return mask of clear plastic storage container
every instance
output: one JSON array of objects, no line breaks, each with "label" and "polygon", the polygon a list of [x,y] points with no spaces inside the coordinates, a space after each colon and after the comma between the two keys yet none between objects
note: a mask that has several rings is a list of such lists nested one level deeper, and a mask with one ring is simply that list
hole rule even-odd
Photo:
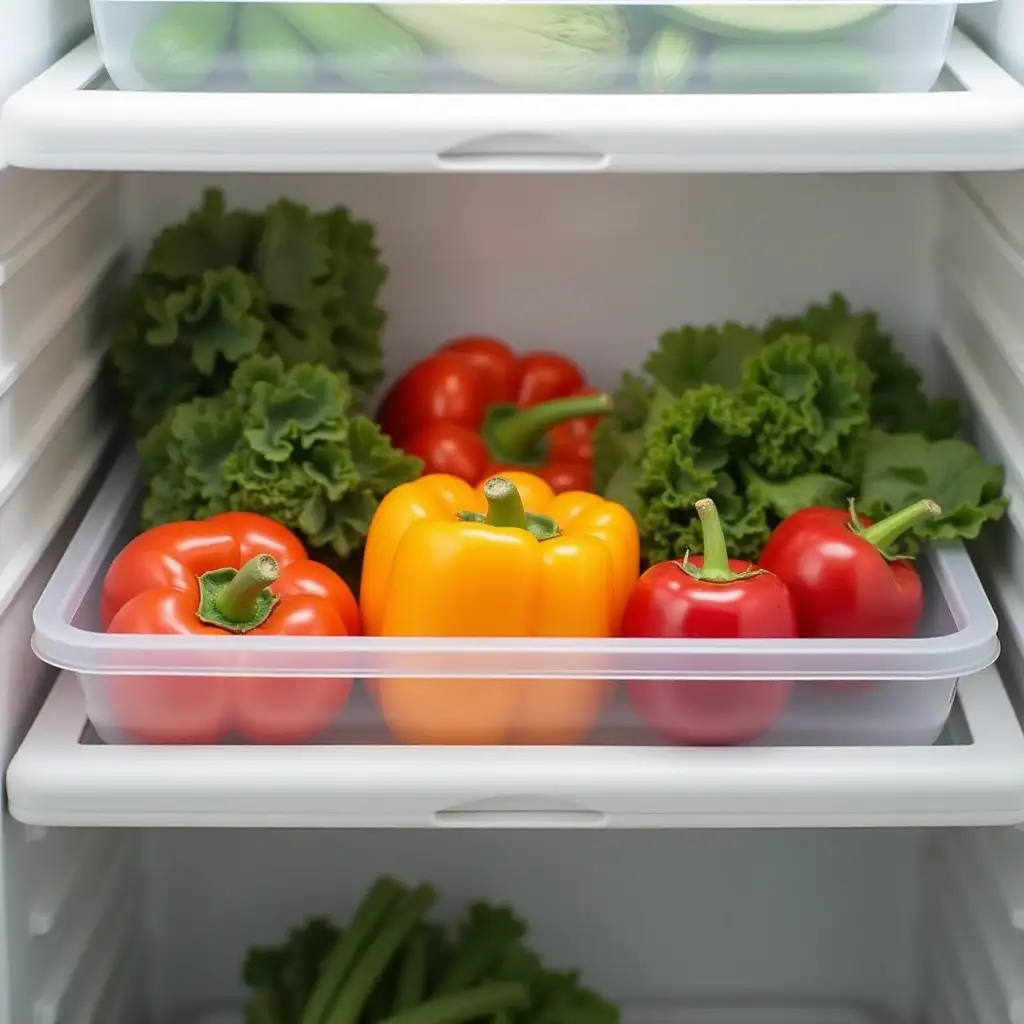
[{"label": "clear plastic storage container", "polygon": [[102,55],[112,81],[121,89],[185,91],[432,93],[518,92],[523,93],[843,93],[927,91],[935,84],[945,60],[957,4],[919,0],[880,3],[755,1],[740,4],[706,0],[688,4],[537,2],[533,0],[470,0],[369,3],[351,0],[324,3],[187,0],[92,0],[93,20]]},{"label": "clear plastic storage container", "polygon": [[998,655],[997,620],[966,552],[958,545],[930,549],[918,562],[926,591],[926,610],[917,638],[889,640],[664,640],[233,637],[110,635],[99,632],[99,593],[107,566],[137,531],[141,489],[133,454],[117,462],[35,610],[34,651],[46,662],[75,673],[84,691],[89,717],[100,737],[108,742],[220,742],[236,739],[284,742],[553,743],[646,744],[672,742],[799,744],[930,744],[938,738],[950,711],[957,679],[989,667]]}]

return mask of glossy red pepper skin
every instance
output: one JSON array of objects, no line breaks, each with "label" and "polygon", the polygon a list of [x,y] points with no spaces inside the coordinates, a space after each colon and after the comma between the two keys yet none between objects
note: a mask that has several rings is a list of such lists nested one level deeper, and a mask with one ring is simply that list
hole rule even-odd
[{"label": "glossy red pepper skin", "polygon": [[[358,605],[346,584],[327,567],[309,560],[299,539],[270,519],[247,513],[228,513],[205,521],[164,524],[138,536],[117,556],[107,573],[101,595],[101,620],[107,633],[220,636],[226,646],[238,639],[229,630],[199,618],[203,574],[238,568],[257,556],[268,555],[274,560],[276,578],[268,590],[278,601],[260,623],[246,631],[254,635],[342,636],[359,632]],[[333,722],[347,701],[352,681],[338,678],[236,677],[226,676],[111,676],[105,680],[107,698],[114,721],[136,742],[190,744],[215,742],[236,731],[252,742],[293,743],[310,739]]]},{"label": "glossy red pepper skin", "polygon": [[593,433],[598,417],[589,415],[566,419],[544,430],[538,443],[502,445],[500,436],[492,432],[494,414],[532,408],[555,400],[580,399],[588,409],[608,410],[611,401],[587,386],[581,370],[573,361],[556,353],[536,352],[518,356],[502,342],[490,337],[463,337],[447,343],[429,357],[413,365],[388,391],[377,414],[382,428],[398,447],[425,460],[424,473],[450,473],[476,486],[489,477],[508,470],[523,469],[542,477],[558,493],[569,490],[592,490]]},{"label": "glossy red pepper skin", "polygon": [[[876,524],[864,518],[855,521],[848,510],[814,507],[795,512],[775,529],[765,546],[758,564],[786,583],[794,601],[801,636],[809,638],[897,638],[914,636],[923,611],[923,593],[919,574],[912,563],[904,559],[888,560],[871,539],[872,531],[881,530],[900,516],[910,514],[905,528],[929,514],[939,514],[926,508],[914,520],[913,507]],[[930,501],[918,505],[931,507]]]},{"label": "glossy red pepper skin", "polygon": [[[767,572],[728,582],[697,581],[687,574],[678,560],[652,565],[640,578],[627,605],[623,625],[623,636],[716,639],[790,638],[797,635],[795,610],[784,584]],[[627,687],[629,699],[644,722],[673,742],[695,745],[727,745],[755,740],[774,724],[791,696],[794,684],[789,681],[679,681],[673,682],[631,681]],[[748,562],[729,560],[729,568],[739,576],[751,567]],[[703,563],[699,556],[688,561],[699,568]]]}]

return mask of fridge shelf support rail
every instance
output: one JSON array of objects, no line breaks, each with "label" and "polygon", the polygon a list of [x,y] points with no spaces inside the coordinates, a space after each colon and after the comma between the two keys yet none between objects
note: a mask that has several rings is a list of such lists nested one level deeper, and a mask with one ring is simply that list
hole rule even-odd
[{"label": "fridge shelf support rail", "polygon": [[807,747],[689,748],[588,746],[570,747],[448,747],[321,745],[294,747],[218,746],[178,747],[103,745],[82,740],[88,726],[81,692],[70,675],[61,676],[7,772],[10,812],[25,824],[64,826],[126,826],[566,828],[801,827],[1011,824],[1024,819],[1024,738],[996,668],[960,680],[957,719],[970,735],[965,742],[927,747]]},{"label": "fridge shelf support rail", "polygon": [[1004,170],[1024,168],[1024,87],[962,34],[954,33],[946,70],[960,87],[926,93],[807,95],[560,95],[555,103],[547,95],[351,94],[277,94],[124,92],[108,87],[95,39],[88,39],[6,101],[1,122],[5,161],[25,168],[126,171],[591,173],[601,171],[725,173]]}]

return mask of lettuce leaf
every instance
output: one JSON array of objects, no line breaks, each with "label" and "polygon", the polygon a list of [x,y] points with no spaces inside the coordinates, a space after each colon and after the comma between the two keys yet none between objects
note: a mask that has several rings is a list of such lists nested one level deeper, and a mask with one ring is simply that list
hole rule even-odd
[{"label": "lettuce leaf", "polygon": [[253,354],[278,355],[287,367],[309,362],[346,373],[355,401],[360,405],[383,377],[380,338],[386,319],[378,300],[387,273],[379,258],[373,225],[353,219],[342,207],[317,215],[301,204],[282,198],[260,214],[226,209],[221,190],[207,190],[198,209],[157,236],[138,276],[124,296],[112,332],[110,361],[139,436],[159,421],[165,410],[192,397],[217,395],[228,386],[236,365]]},{"label": "lettuce leaf", "polygon": [[311,548],[327,548],[343,560],[359,550],[380,500],[391,489],[420,475],[422,461],[395,450],[376,424],[356,411],[346,376],[318,365],[302,364],[287,368],[281,358],[255,355],[238,364],[227,390],[215,397],[200,396],[172,408],[138,445],[148,484],[142,517],[144,527],[181,519],[202,519],[224,511],[243,510],[267,515],[300,534]]},{"label": "lettuce leaf", "polygon": [[915,554],[923,540],[975,539],[986,522],[1001,519],[1008,505],[1008,499],[1002,495],[1004,472],[1002,467],[987,465],[974,447],[963,441],[954,439],[930,440],[919,434],[889,434],[883,431],[873,431],[858,493],[857,509],[875,521],[920,500],[931,499],[939,504],[943,514],[936,519],[921,522],[893,547],[894,553]]}]

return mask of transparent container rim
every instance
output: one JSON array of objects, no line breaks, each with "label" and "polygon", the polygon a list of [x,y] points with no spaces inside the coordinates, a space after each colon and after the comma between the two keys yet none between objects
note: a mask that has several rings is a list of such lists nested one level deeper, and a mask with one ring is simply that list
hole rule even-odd
[{"label": "transparent container rim", "polygon": [[[254,3],[355,4],[381,6],[422,4],[432,6],[472,6],[510,4],[526,5],[603,6],[648,8],[653,7],[693,7],[710,6],[743,7],[765,6],[790,7],[808,6],[812,7],[845,6],[880,8],[896,6],[958,6],[964,4],[990,3],[996,0],[886,0],[876,3],[865,3],[861,0],[694,0],[681,4],[663,0],[96,0],[103,4],[126,3],[134,5],[141,2],[170,3],[207,3],[250,4]],[[832,35],[832,30],[820,34],[825,36]],[[847,27],[856,28],[859,23]],[[842,27],[834,32],[844,31]]]},{"label": "transparent container rim", "polygon": [[932,547],[926,554],[957,629],[943,636],[882,640],[812,639],[706,640],[672,639],[279,637],[275,636],[207,637],[108,634],[81,629],[70,621],[104,568],[109,550],[135,509],[142,489],[136,457],[130,449],[117,460],[36,606],[32,647],[38,657],[56,668],[92,675],[279,677],[337,676],[359,678],[603,679],[726,680],[940,680],[974,674],[992,665],[999,655],[998,621],[965,548],[959,542]]}]

